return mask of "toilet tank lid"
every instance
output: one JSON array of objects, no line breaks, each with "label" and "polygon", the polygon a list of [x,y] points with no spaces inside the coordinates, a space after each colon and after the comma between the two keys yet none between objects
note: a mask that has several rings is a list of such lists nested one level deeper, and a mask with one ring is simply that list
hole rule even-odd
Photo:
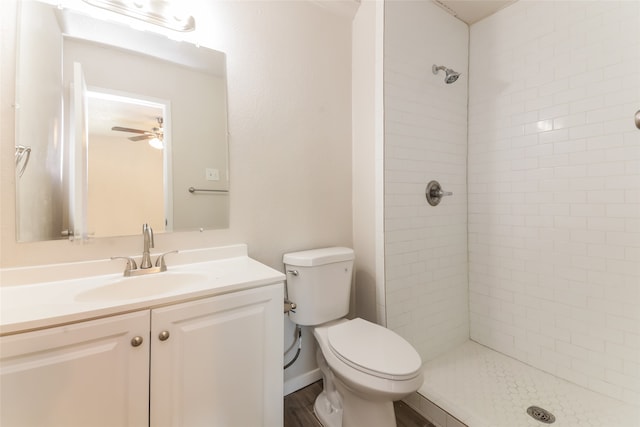
[{"label": "toilet tank lid", "polygon": [[282,263],[293,266],[304,266],[309,267],[321,265],[338,262],[349,261],[354,259],[354,253],[353,249],[342,247],[329,247],[302,251],[284,254]]}]

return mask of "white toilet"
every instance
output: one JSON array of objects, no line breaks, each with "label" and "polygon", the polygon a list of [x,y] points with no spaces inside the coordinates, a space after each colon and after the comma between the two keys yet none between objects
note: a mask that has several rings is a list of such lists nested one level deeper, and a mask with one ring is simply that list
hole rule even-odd
[{"label": "white toilet", "polygon": [[349,309],[354,253],[351,248],[333,247],[284,254],[283,261],[286,269],[288,298],[297,305],[295,312],[289,312],[290,319],[299,325],[312,326],[318,345],[317,360],[323,375],[324,390],[316,399],[314,410],[324,427],[392,427],[396,425],[393,402],[415,392],[422,384],[421,358],[411,345],[393,331],[359,318],[351,320],[344,318]]}]

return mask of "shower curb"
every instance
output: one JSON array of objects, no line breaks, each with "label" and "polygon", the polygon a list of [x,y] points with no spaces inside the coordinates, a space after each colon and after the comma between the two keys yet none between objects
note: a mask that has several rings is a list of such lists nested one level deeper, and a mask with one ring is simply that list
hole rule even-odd
[{"label": "shower curb", "polygon": [[427,398],[416,392],[403,399],[405,403],[437,427],[468,427],[468,426]]}]

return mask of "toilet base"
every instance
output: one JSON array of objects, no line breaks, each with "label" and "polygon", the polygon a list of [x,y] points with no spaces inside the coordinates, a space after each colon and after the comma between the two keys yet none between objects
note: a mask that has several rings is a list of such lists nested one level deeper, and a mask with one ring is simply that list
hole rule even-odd
[{"label": "toilet base", "polygon": [[342,419],[343,413],[342,408],[336,408],[332,406],[325,392],[323,391],[316,398],[314,406],[314,412],[323,427],[342,427]]},{"label": "toilet base", "polygon": [[317,348],[316,358],[323,377],[323,391],[317,396],[314,406],[314,413],[324,427],[397,427],[393,402],[375,395],[364,396],[349,387],[336,377],[329,367],[320,348]]},{"label": "toilet base", "polygon": [[316,359],[322,374],[323,384],[323,390],[316,398],[314,406],[314,413],[324,427],[341,427],[343,412],[342,400],[335,386],[335,377],[333,373],[330,369],[319,347],[316,351]]},{"label": "toilet base", "polygon": [[351,390],[337,378],[335,385],[339,392],[342,399],[343,409],[341,427],[360,427],[364,426],[371,427],[397,427],[393,402],[390,400],[371,400],[364,398],[358,393]]},{"label": "toilet base", "polygon": [[314,413],[324,427],[396,427],[396,421],[393,402],[389,401],[384,402],[380,401],[374,402],[360,398],[357,394],[354,394],[351,390],[347,390],[344,385],[337,382],[336,387],[341,390],[340,395],[345,408],[337,408],[332,405],[324,391],[317,396],[314,406]]}]

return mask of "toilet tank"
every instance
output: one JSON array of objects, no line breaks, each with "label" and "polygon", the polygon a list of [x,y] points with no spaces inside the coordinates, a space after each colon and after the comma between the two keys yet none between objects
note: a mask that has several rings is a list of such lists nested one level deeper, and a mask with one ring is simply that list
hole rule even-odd
[{"label": "toilet tank", "polygon": [[287,281],[288,299],[296,304],[295,312],[289,312],[289,316],[292,321],[303,326],[319,325],[329,321],[344,317],[349,310],[354,254],[353,249],[341,247],[331,247],[284,254],[283,259]]}]

